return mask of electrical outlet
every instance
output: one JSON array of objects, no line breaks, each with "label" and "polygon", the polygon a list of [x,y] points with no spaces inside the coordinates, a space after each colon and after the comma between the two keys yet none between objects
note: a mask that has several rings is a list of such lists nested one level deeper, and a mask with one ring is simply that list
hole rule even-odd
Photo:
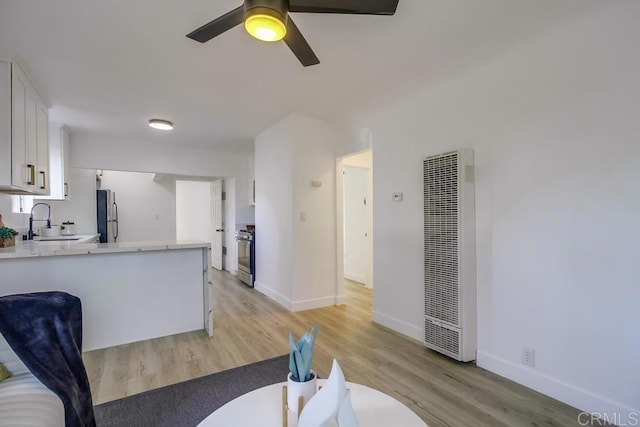
[{"label": "electrical outlet", "polygon": [[523,347],[522,350],[522,363],[525,365],[533,367],[535,366],[535,350],[527,347]]}]

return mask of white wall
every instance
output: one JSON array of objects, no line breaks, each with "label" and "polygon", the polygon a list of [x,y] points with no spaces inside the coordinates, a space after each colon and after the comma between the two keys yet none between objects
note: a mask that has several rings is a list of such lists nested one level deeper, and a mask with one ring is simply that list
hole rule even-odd
[{"label": "white wall", "polygon": [[69,175],[67,178],[69,185],[69,198],[63,201],[47,200],[41,200],[51,205],[51,210],[52,224],[60,225],[62,222],[69,221],[76,223],[77,234],[95,234],[97,231],[97,222],[96,217],[97,213],[96,202],[96,177],[95,170],[89,169],[73,168],[69,168]]},{"label": "white wall", "polygon": [[6,226],[20,232],[24,230],[28,225],[28,214],[14,214],[12,211],[12,200],[10,195],[6,194],[0,193],[0,215],[2,215],[3,221]]},{"label": "white wall", "polygon": [[[327,125],[318,120],[297,115],[290,115],[256,137],[255,147],[256,201],[256,261],[257,277],[256,288],[291,310],[300,310],[335,304],[336,292],[335,149],[331,133]],[[321,187],[314,187],[310,184],[315,180],[322,182]]]},{"label": "white wall", "polygon": [[255,163],[256,197],[255,214],[256,224],[256,288],[284,306],[291,308],[293,281],[293,181],[293,131],[288,117],[258,135],[255,140]]},{"label": "white wall", "polygon": [[176,192],[176,236],[177,240],[199,240],[211,242],[213,234],[212,221],[211,186],[210,182],[184,181],[179,180],[175,182]]},{"label": "white wall", "polygon": [[175,181],[171,180],[154,181],[154,174],[148,173],[127,172],[104,170],[102,176],[101,189],[108,189],[115,192],[118,209],[118,221],[119,231],[118,242],[149,241],[176,240],[176,198]]},{"label": "white wall", "polygon": [[76,167],[111,170],[131,171],[220,178],[235,177],[237,194],[236,203],[236,222],[254,224],[254,209],[248,205],[248,153],[221,152],[210,150],[142,143],[134,141],[124,141],[79,134],[74,134],[71,143],[71,164]]},{"label": "white wall", "polygon": [[[294,307],[300,310],[336,304],[336,189],[335,173],[336,167],[336,150],[334,137],[329,127],[320,120],[298,115],[289,116],[294,132],[293,137],[293,293]],[[321,187],[312,187],[311,181],[321,181]]]},{"label": "white wall", "polygon": [[[374,151],[374,320],[418,339],[422,338],[423,282],[421,157],[463,147],[474,148],[476,163],[478,365],[515,380],[583,410],[626,414],[640,410],[640,376],[636,373],[640,352],[639,328],[640,320],[637,261],[639,257],[640,165],[640,85],[637,73],[640,68],[640,2],[619,1],[507,52],[437,85],[416,89],[412,95],[376,113],[358,125],[372,129]],[[523,366],[520,360],[522,345],[536,349],[535,369]],[[391,192],[404,191],[403,203],[391,202]]]},{"label": "white wall", "polygon": [[[77,234],[96,234],[96,198],[95,171],[86,169],[70,168],[68,179],[70,191],[70,198],[64,201],[34,199],[34,202],[43,202],[51,205],[51,216],[52,224],[59,225],[63,222],[68,221],[76,222]],[[6,225],[22,232],[28,230],[29,209],[25,214],[13,214],[11,196],[4,194],[0,194],[0,212]],[[40,209],[46,210],[46,208],[38,208],[34,217],[43,218],[44,213]],[[34,226],[34,231],[44,224],[36,222]]]},{"label": "white wall", "polygon": [[52,223],[57,224],[67,221],[75,222],[78,234],[92,234],[97,232],[96,209],[96,187],[95,170],[75,168],[69,168],[69,196],[68,200],[62,201],[44,201],[51,205]]},{"label": "white wall", "polygon": [[371,169],[373,164],[373,153],[371,149],[366,150],[343,158],[343,166],[349,166],[363,168]]}]

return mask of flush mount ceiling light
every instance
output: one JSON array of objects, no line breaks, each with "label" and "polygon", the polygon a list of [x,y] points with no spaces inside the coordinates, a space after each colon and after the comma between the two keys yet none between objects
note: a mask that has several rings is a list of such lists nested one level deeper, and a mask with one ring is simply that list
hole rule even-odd
[{"label": "flush mount ceiling light", "polygon": [[273,42],[281,40],[285,37],[286,33],[285,16],[274,9],[263,7],[256,7],[247,11],[244,25],[246,30],[250,35],[259,40],[269,42]]},{"label": "flush mount ceiling light", "polygon": [[171,130],[175,127],[173,127],[173,123],[167,120],[157,119],[150,119],[148,123],[150,127],[161,130]]}]

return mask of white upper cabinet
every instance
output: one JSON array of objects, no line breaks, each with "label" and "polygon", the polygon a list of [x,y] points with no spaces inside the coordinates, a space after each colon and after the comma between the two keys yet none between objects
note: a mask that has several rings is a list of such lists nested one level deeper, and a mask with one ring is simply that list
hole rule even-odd
[{"label": "white upper cabinet", "polygon": [[66,200],[69,195],[68,177],[69,159],[69,135],[67,130],[64,126],[50,122],[49,131],[49,173],[50,183],[48,183],[50,190],[50,196],[38,196],[38,199],[59,200]]},{"label": "white upper cabinet", "polygon": [[36,182],[38,194],[42,194],[46,195],[50,194],[49,150],[49,144],[48,140],[49,136],[48,123],[48,109],[45,104],[40,103],[37,108],[36,123],[36,139],[37,143],[36,152],[36,168],[38,172],[38,176]]},{"label": "white upper cabinet", "polygon": [[249,186],[248,190],[249,206],[255,206],[255,155],[253,151],[248,157],[248,186]]},{"label": "white upper cabinet", "polygon": [[62,159],[63,165],[63,191],[65,199],[69,199],[71,196],[70,190],[71,192],[69,181],[70,183],[70,170],[71,166],[70,155],[70,136],[68,131],[64,126],[61,129],[60,135],[62,142],[62,146],[63,154]]},{"label": "white upper cabinet", "polygon": [[0,191],[15,194],[48,195],[50,190],[49,168],[48,117],[48,106],[42,99],[23,71],[15,62],[0,60]]}]

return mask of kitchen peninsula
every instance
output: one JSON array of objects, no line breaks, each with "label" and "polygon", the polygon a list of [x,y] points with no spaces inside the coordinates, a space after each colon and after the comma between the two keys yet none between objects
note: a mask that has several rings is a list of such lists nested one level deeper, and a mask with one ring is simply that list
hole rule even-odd
[{"label": "kitchen peninsula", "polygon": [[83,319],[83,350],[87,351],[185,332],[204,329],[209,335],[213,334],[210,271],[210,243],[184,241],[106,243],[32,242],[18,242],[15,247],[0,249],[0,295],[56,290],[64,291],[79,297],[82,301]]}]

